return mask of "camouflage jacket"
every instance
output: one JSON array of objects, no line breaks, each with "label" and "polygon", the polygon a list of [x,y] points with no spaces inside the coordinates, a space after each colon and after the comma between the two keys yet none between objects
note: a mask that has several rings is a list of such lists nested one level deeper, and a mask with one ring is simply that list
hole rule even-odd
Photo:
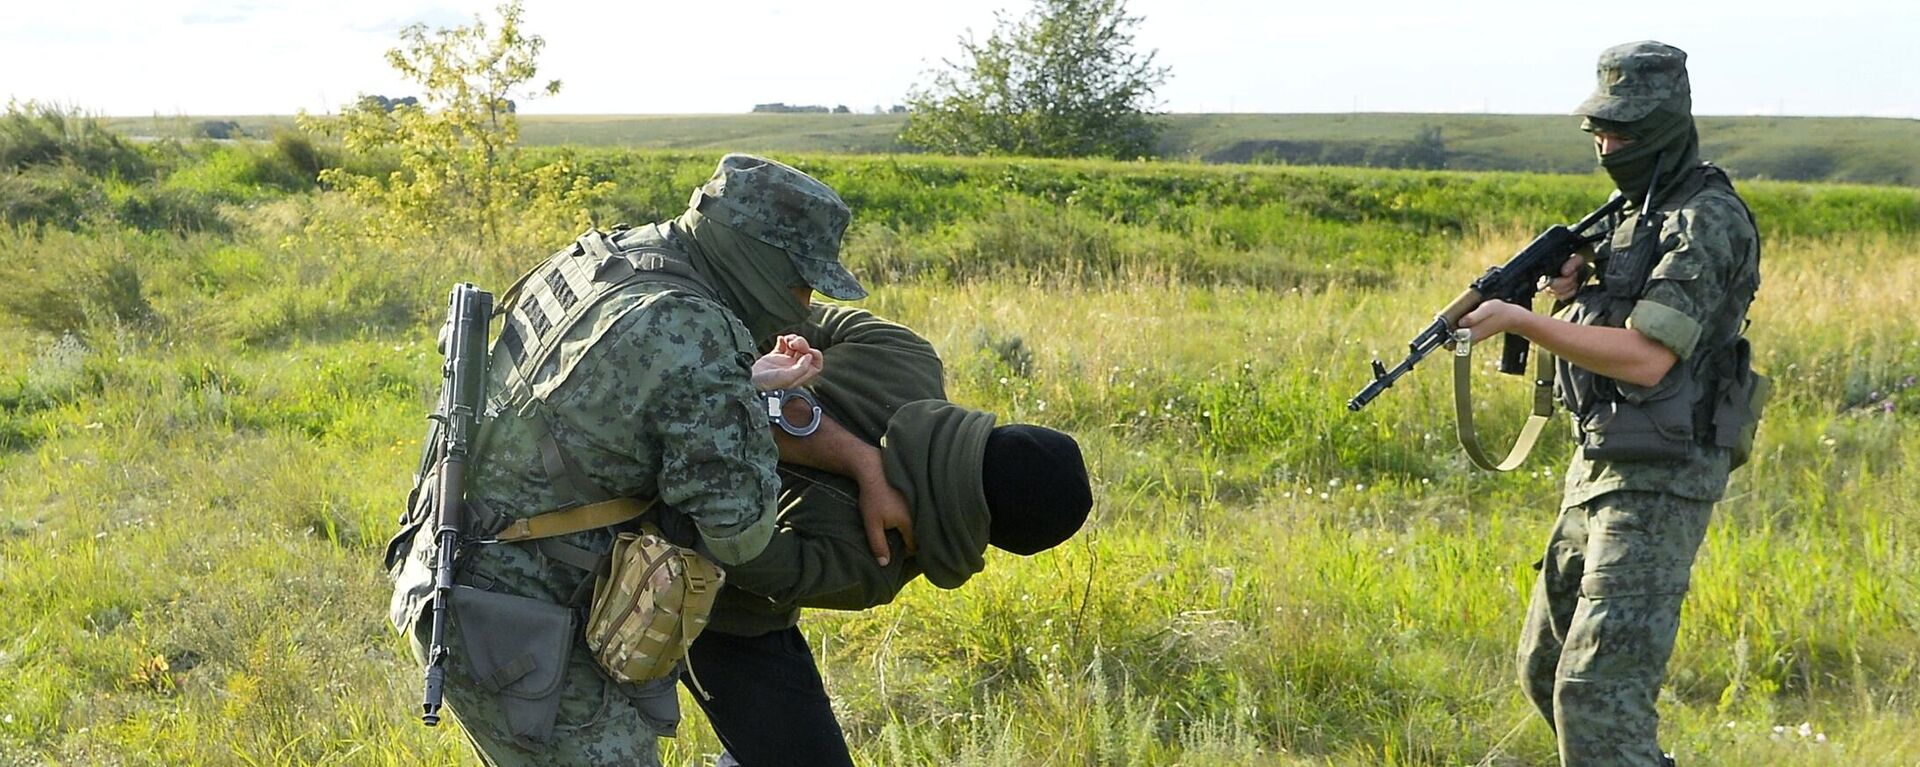
[{"label": "camouflage jacket", "polygon": [[[1622,214],[1610,237],[1596,246],[1594,260],[1601,265],[1630,247],[1643,227],[1655,227],[1658,256],[1623,325],[1672,350],[1679,359],[1670,379],[1696,367],[1705,371],[1709,356],[1724,353],[1727,343],[1740,334],[1759,279],[1759,238],[1747,208],[1729,184],[1707,180],[1720,172],[1703,164],[1669,192],[1643,224],[1632,208]],[[1617,489],[1660,492],[1695,500],[1717,501],[1724,493],[1730,469],[1727,449],[1696,444],[1686,459],[1673,462],[1627,462],[1590,460],[1577,448],[1565,478],[1562,507],[1575,506]],[[1618,381],[1617,385],[1627,397],[1643,394],[1651,390]],[[1582,289],[1582,297],[1601,286],[1590,285]],[[1665,380],[1655,388],[1672,384]]]},{"label": "camouflage jacket", "polygon": [[[518,370],[519,344],[542,328],[515,327],[529,316],[516,310],[492,350],[487,391],[496,401],[512,375],[522,375],[534,396],[509,402],[485,424],[469,474],[467,496],[476,525],[532,516],[594,500],[566,477],[583,476],[608,495],[658,499],[671,515],[682,515],[696,526],[703,550],[729,568],[759,556],[772,533],[773,501],[778,491],[775,448],[749,374],[756,352],[747,331],[723,306],[691,290],[657,282],[641,282],[618,289],[586,310],[565,331],[549,362],[532,371]],[[525,544],[471,546],[461,570],[501,591],[563,604],[573,603],[589,573],[546,557]],[[410,626],[431,594],[431,584],[407,575],[429,559],[432,535],[418,535],[398,576],[392,618],[398,627]],[[562,280],[547,280],[536,270],[520,306],[550,303]],[[590,552],[605,552],[613,534],[604,528],[555,539]],[[543,455],[542,430],[561,448],[561,456]],[[556,461],[572,463],[579,472],[557,471]],[[558,316],[556,307],[549,306],[543,317]]]}]

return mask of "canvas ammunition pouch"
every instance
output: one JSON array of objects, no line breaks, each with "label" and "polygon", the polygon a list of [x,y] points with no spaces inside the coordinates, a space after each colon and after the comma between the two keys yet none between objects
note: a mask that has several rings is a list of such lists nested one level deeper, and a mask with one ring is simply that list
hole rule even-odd
[{"label": "canvas ammunition pouch", "polygon": [[[652,524],[643,524],[640,532],[618,532],[609,553],[581,561],[563,553],[558,558],[596,575],[584,638],[602,669],[621,683],[651,682],[672,672],[706,624],[725,576],[719,566],[690,548],[674,545]],[[554,537],[621,524],[643,517],[653,504],[632,499],[613,500],[549,513],[517,521],[485,543],[524,543],[551,548]]]},{"label": "canvas ammunition pouch", "polygon": [[1750,343],[1744,337],[1738,338],[1726,361],[1719,395],[1713,402],[1713,443],[1730,451],[1731,467],[1736,468],[1743,465],[1750,459],[1756,438],[1759,420],[1771,393],[1771,381],[1752,368]]},{"label": "canvas ammunition pouch", "polygon": [[598,577],[585,637],[602,669],[624,684],[654,680],[673,672],[695,638],[704,629],[725,576],[718,565],[690,549],[671,544],[654,529],[639,533],[623,532],[614,540],[609,570]]},{"label": "canvas ammunition pouch", "polygon": [[[1660,382],[1646,388],[1604,377],[1561,360],[1556,378],[1559,397],[1574,416],[1574,436],[1588,460],[1622,462],[1661,462],[1685,460],[1697,445],[1728,448],[1737,467],[1750,455],[1759,416],[1769,390],[1768,382],[1751,368],[1751,349],[1737,321],[1729,334],[1701,341],[1702,351],[1678,361]],[[1699,275],[1682,273],[1688,265],[1660,263],[1665,250],[1661,241],[1663,210],[1645,218],[1623,217],[1601,250],[1600,282],[1582,288],[1564,318],[1578,324],[1623,327],[1651,279],[1689,280]],[[1677,206],[1710,185],[1732,186],[1718,168],[1700,165],[1668,196]],[[1755,285],[1734,286],[1733,291],[1756,289]]]},{"label": "canvas ammunition pouch", "polygon": [[575,641],[575,611],[563,605],[466,586],[456,586],[450,593],[450,608],[461,640],[453,658],[465,668],[464,677],[489,695],[501,714],[489,720],[503,721],[512,737],[541,744],[551,740],[560,706],[569,657]]}]

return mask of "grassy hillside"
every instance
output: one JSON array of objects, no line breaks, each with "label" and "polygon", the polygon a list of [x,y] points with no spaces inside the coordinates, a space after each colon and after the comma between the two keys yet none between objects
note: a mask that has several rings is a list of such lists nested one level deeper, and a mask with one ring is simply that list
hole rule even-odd
[{"label": "grassy hillside", "polygon": [[[1587,174],[1596,166],[1577,119],[1568,116],[1363,113],[1357,114],[1175,114],[1162,117],[1161,157],[1201,162],[1408,167],[1404,149],[1425,127],[1440,129],[1448,169]],[[1740,177],[1920,186],[1920,120],[1864,118],[1769,117],[1705,117],[1700,120],[1704,154]],[[870,154],[906,151],[896,140],[903,115],[744,114],[693,116],[529,116],[522,118],[524,141],[536,145],[564,144],[637,148]],[[115,128],[140,135],[188,137],[203,120],[233,120],[254,137],[290,126],[289,118],[243,116],[207,118],[114,118]]]},{"label": "grassy hillside", "polygon": [[[956,592],[916,584],[895,605],[861,614],[810,613],[803,622],[861,763],[985,765],[1538,765],[1551,760],[1551,740],[1512,683],[1511,656],[1533,562],[1550,526],[1568,439],[1556,428],[1527,472],[1499,477],[1471,470],[1452,440],[1444,370],[1424,368],[1359,416],[1343,409],[1373,354],[1394,354],[1432,309],[1543,226],[1585,212],[1606,190],[1595,176],[801,155],[793,160],[841,190],[856,210],[847,259],[875,290],[864,305],[920,329],[945,355],[954,399],[1076,433],[1086,445],[1099,499],[1091,527],[1072,544],[1032,559],[990,554],[987,572]],[[0,196],[74,189],[85,224],[9,203],[0,233],[0,604],[0,764],[470,764],[457,732],[417,725],[418,674],[387,626],[379,550],[400,505],[437,375],[432,332],[452,280],[499,287],[569,233],[554,221],[543,243],[485,249],[453,239],[384,248],[308,224],[351,210],[282,172],[300,162],[262,146],[150,148],[149,183],[72,179],[73,168],[0,173]],[[1745,183],[1769,243],[1753,334],[1759,360],[1779,385],[1754,464],[1737,475],[1703,551],[1662,707],[1667,744],[1688,765],[1908,765],[1920,760],[1920,525],[1906,501],[1920,495],[1920,329],[1901,310],[1920,289],[1920,192],[1911,189]],[[675,212],[718,154],[593,150],[574,161],[620,187],[601,217],[646,222]],[[663,744],[669,765],[705,764],[719,748],[689,701],[681,738]],[[1510,436],[1525,406],[1519,384],[1486,382],[1483,418],[1496,439]]]}]

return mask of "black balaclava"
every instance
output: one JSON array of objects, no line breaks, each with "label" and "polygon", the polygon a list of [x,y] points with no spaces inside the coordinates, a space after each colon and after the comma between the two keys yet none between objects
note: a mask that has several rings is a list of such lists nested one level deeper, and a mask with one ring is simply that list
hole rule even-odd
[{"label": "black balaclava", "polygon": [[1632,138],[1633,144],[1609,154],[1597,154],[1600,163],[1620,191],[1637,207],[1647,199],[1648,184],[1652,183],[1657,161],[1660,190],[1655,195],[1655,202],[1681,181],[1682,171],[1699,163],[1699,142],[1697,130],[1690,112],[1690,98],[1676,97],[1656,108],[1644,118],[1626,124],[1588,116],[1581,127],[1589,132],[1599,130]]},{"label": "black balaclava", "polygon": [[1072,437],[1054,430],[1030,425],[1007,425],[994,428],[987,438],[982,469],[982,486],[990,512],[989,544],[1014,554],[1029,555],[1057,546],[1073,535],[1084,523],[1093,504],[1087,472],[1079,447]]}]

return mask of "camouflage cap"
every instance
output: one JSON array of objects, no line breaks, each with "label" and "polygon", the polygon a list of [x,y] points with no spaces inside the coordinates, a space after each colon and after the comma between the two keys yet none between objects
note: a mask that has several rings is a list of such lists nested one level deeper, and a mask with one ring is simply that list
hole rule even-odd
[{"label": "camouflage cap", "polygon": [[1646,117],[1661,105],[1676,97],[1686,99],[1686,107],[1678,111],[1690,111],[1690,87],[1685,65],[1687,54],[1676,47],[1653,41],[1642,41],[1615,46],[1602,52],[1597,63],[1597,87],[1593,94],[1574,110],[1574,114],[1620,123],[1630,123]]},{"label": "camouflage cap", "polygon": [[802,277],[818,292],[841,301],[864,298],[866,291],[838,259],[841,241],[850,219],[850,209],[830,187],[803,172],[778,162],[747,154],[728,154],[722,159],[711,178],[693,194],[689,207],[725,226],[785,251]]}]

